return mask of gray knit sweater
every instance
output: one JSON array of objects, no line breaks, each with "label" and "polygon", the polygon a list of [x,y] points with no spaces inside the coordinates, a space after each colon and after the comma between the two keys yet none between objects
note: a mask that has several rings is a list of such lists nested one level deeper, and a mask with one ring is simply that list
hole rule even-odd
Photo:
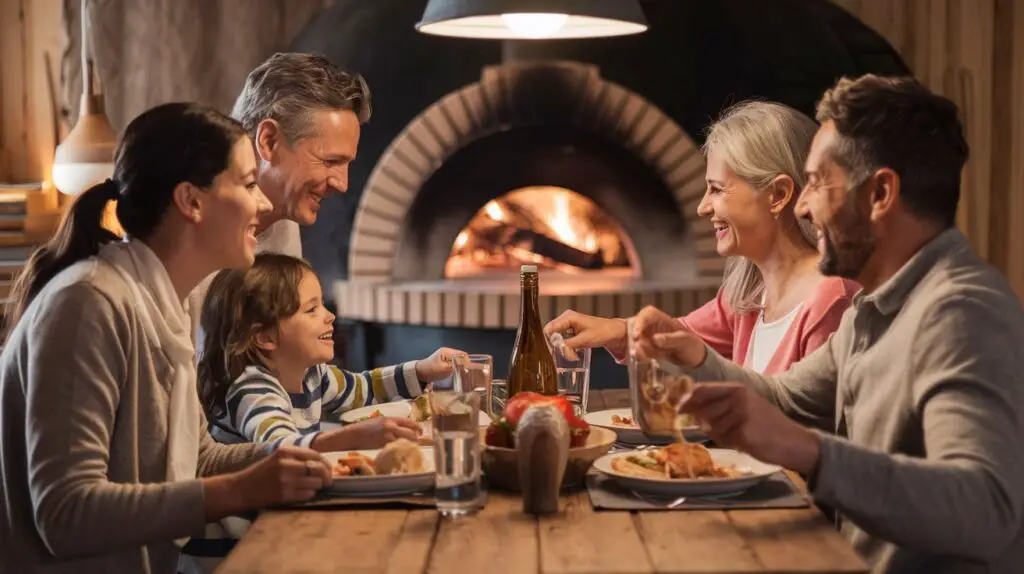
[{"label": "gray knit sweater", "polygon": [[[175,573],[178,551],[173,539],[202,533],[204,525],[204,494],[200,479],[165,483],[170,367],[155,342],[148,340],[121,277],[110,267],[91,258],[61,273],[41,292],[11,334],[0,360],[0,573]],[[198,475],[208,476],[241,468],[264,456],[262,447],[251,445],[219,445],[210,438],[202,420]]]}]

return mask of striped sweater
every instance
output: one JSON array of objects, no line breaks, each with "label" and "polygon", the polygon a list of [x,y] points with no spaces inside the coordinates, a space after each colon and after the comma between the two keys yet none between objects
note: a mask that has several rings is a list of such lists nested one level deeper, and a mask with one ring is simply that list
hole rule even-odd
[{"label": "striped sweater", "polygon": [[374,403],[379,403],[401,398],[412,398],[422,393],[422,384],[418,379],[415,369],[416,361],[410,361],[396,366],[384,367],[358,373],[346,371],[327,364],[316,365],[307,372],[300,393],[288,393],[272,373],[258,366],[250,366],[232,383],[226,394],[226,412],[211,423],[211,435],[218,441],[224,443],[270,443],[274,449],[284,443],[308,448],[320,429],[320,422],[338,422],[344,412]]}]

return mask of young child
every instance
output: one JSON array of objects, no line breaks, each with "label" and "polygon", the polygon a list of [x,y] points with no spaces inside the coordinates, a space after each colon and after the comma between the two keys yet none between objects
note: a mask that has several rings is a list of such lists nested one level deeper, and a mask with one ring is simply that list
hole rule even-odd
[{"label": "young child", "polygon": [[296,445],[322,451],[379,448],[400,437],[416,441],[420,428],[413,419],[402,417],[377,417],[326,432],[319,429],[321,421],[337,421],[345,411],[398,397],[413,398],[421,393],[423,384],[443,379],[451,374],[450,356],[459,352],[443,347],[425,359],[358,373],[344,371],[326,363],[334,358],[333,325],[335,316],[324,307],[319,281],[313,269],[303,260],[278,253],[259,254],[250,270],[224,270],[213,279],[200,319],[206,336],[198,370],[199,393],[211,424],[211,434],[220,442],[252,442]]}]

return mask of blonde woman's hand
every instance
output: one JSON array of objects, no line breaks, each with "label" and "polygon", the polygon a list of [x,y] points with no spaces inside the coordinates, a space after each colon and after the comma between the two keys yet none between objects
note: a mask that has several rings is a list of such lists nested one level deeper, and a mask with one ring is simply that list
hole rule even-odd
[{"label": "blonde woman's hand", "polygon": [[441,347],[428,357],[417,361],[416,366],[416,372],[417,376],[421,381],[428,382],[433,382],[445,379],[451,375],[453,370],[452,361],[453,355],[467,354],[463,351],[446,347]]},{"label": "blonde woman's hand", "polygon": [[574,335],[564,340],[565,344],[574,349],[601,347],[608,347],[614,350],[625,352],[627,345],[626,321],[615,318],[611,319],[581,314],[572,310],[567,310],[547,324],[543,329],[545,336],[549,338],[556,333],[565,333],[572,328]]},{"label": "blonde woman's hand", "polygon": [[636,315],[632,322],[632,337],[637,358],[641,360],[664,359],[688,368],[694,368],[703,363],[707,353],[704,341],[677,319],[652,306],[647,306]]}]

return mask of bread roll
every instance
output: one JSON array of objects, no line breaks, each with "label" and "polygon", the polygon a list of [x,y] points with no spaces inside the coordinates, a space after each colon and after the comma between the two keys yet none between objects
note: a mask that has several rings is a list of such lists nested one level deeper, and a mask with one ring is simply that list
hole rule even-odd
[{"label": "bread roll", "polygon": [[425,472],[423,455],[421,449],[416,443],[406,439],[398,439],[387,444],[376,457],[375,464],[378,475],[417,473]]}]

